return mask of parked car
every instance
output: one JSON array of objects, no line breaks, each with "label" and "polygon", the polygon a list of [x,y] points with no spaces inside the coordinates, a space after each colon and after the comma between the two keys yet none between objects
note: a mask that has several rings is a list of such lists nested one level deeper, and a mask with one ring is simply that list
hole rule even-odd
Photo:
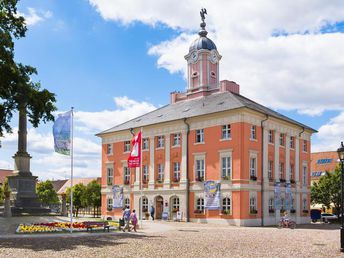
[{"label": "parked car", "polygon": [[321,214],[321,218],[324,222],[328,222],[328,220],[331,220],[338,219],[338,216],[334,214],[330,213],[323,213]]}]

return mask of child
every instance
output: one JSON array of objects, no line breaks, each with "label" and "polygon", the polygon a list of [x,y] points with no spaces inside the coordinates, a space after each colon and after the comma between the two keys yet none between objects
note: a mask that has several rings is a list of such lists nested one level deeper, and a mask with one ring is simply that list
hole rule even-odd
[{"label": "child", "polygon": [[284,227],[288,227],[289,221],[288,213],[286,210],[283,215],[282,219],[284,226]]},{"label": "child", "polygon": [[136,228],[137,226],[137,221],[138,223],[137,217],[135,211],[136,210],[133,210],[130,216],[130,217],[133,227],[132,229],[136,232],[137,232]]}]

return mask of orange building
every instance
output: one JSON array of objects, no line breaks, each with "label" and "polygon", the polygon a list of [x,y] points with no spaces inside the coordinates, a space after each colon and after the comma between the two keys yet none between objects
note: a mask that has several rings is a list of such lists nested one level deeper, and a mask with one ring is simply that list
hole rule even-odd
[{"label": "orange building", "polygon": [[[113,200],[112,185],[123,186],[124,204],[133,209],[146,211],[154,205],[157,218],[161,218],[165,212],[170,220],[175,216],[175,211],[180,211],[183,220],[189,221],[221,223],[246,226],[273,225],[280,217],[280,210],[289,210],[292,218],[298,223],[309,222],[310,190],[310,157],[311,135],[315,130],[276,112],[241,95],[239,85],[229,80],[219,81],[219,64],[221,57],[213,41],[207,37],[206,24],[202,21],[199,36],[191,45],[188,53],[185,57],[188,68],[187,89],[185,93],[175,92],[171,93],[171,103],[156,110],[99,133],[102,140],[102,216],[120,217],[122,209],[111,209]],[[143,134],[142,169],[142,177],[140,181],[139,168],[129,169],[127,165],[131,139],[130,128],[136,133],[141,129]],[[219,193],[219,208],[214,210],[206,209],[205,202],[204,182],[211,180],[220,183]]]},{"label": "orange building", "polygon": [[338,165],[339,164],[338,153],[335,151],[330,151],[326,152],[321,152],[311,153],[311,183],[319,181],[320,177],[325,175],[325,171],[332,172],[333,172]]}]

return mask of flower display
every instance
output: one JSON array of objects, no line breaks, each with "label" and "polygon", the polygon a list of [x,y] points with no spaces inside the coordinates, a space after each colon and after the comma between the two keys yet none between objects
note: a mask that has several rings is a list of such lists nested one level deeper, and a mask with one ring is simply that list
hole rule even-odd
[{"label": "flower display", "polygon": [[[50,222],[46,223],[42,223],[24,224],[20,224],[17,228],[16,233],[28,234],[29,233],[44,233],[69,232],[71,224],[70,222]],[[87,229],[86,224],[83,222],[74,222],[73,225],[73,231],[86,231]],[[108,221],[109,226],[113,229],[118,228],[119,224],[117,221]],[[92,229],[99,229],[103,230],[103,226],[99,224],[100,225],[94,224],[96,225],[92,225]]]}]

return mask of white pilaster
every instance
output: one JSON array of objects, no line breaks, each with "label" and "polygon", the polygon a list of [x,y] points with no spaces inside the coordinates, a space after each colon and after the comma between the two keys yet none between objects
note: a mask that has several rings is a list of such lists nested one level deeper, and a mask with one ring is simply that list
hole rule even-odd
[{"label": "white pilaster", "polygon": [[299,136],[296,136],[295,139],[295,172],[296,192],[295,196],[296,204],[296,211],[297,223],[300,223],[300,219],[301,209],[300,204],[301,206],[300,197],[300,183],[299,179],[300,159],[299,140]]},{"label": "white pilaster", "polygon": [[288,134],[286,134],[285,147],[285,152],[286,150],[285,157],[286,174],[285,178],[286,180],[286,182],[290,182],[290,135]]},{"label": "white pilaster", "polygon": [[263,159],[262,157],[263,163],[263,169],[262,174],[264,181],[264,182],[268,182],[268,130],[264,128],[263,131]]},{"label": "white pilaster", "polygon": [[181,182],[186,182],[187,180],[186,176],[187,166],[187,150],[186,152],[187,148],[187,136],[186,132],[183,132],[182,135],[182,152],[181,169]]},{"label": "white pilaster", "polygon": [[280,178],[279,173],[279,140],[279,132],[275,130],[274,135],[274,167],[275,181],[279,181]]},{"label": "white pilaster", "polygon": [[154,179],[155,169],[154,160],[154,156],[155,144],[154,137],[153,135],[150,139],[150,156],[149,173],[149,182],[148,186],[150,189],[154,189]]},{"label": "white pilaster", "polygon": [[171,135],[167,134],[163,137],[165,137],[165,164],[164,169],[165,173],[164,178],[164,183],[167,187],[170,183],[170,136]]}]

